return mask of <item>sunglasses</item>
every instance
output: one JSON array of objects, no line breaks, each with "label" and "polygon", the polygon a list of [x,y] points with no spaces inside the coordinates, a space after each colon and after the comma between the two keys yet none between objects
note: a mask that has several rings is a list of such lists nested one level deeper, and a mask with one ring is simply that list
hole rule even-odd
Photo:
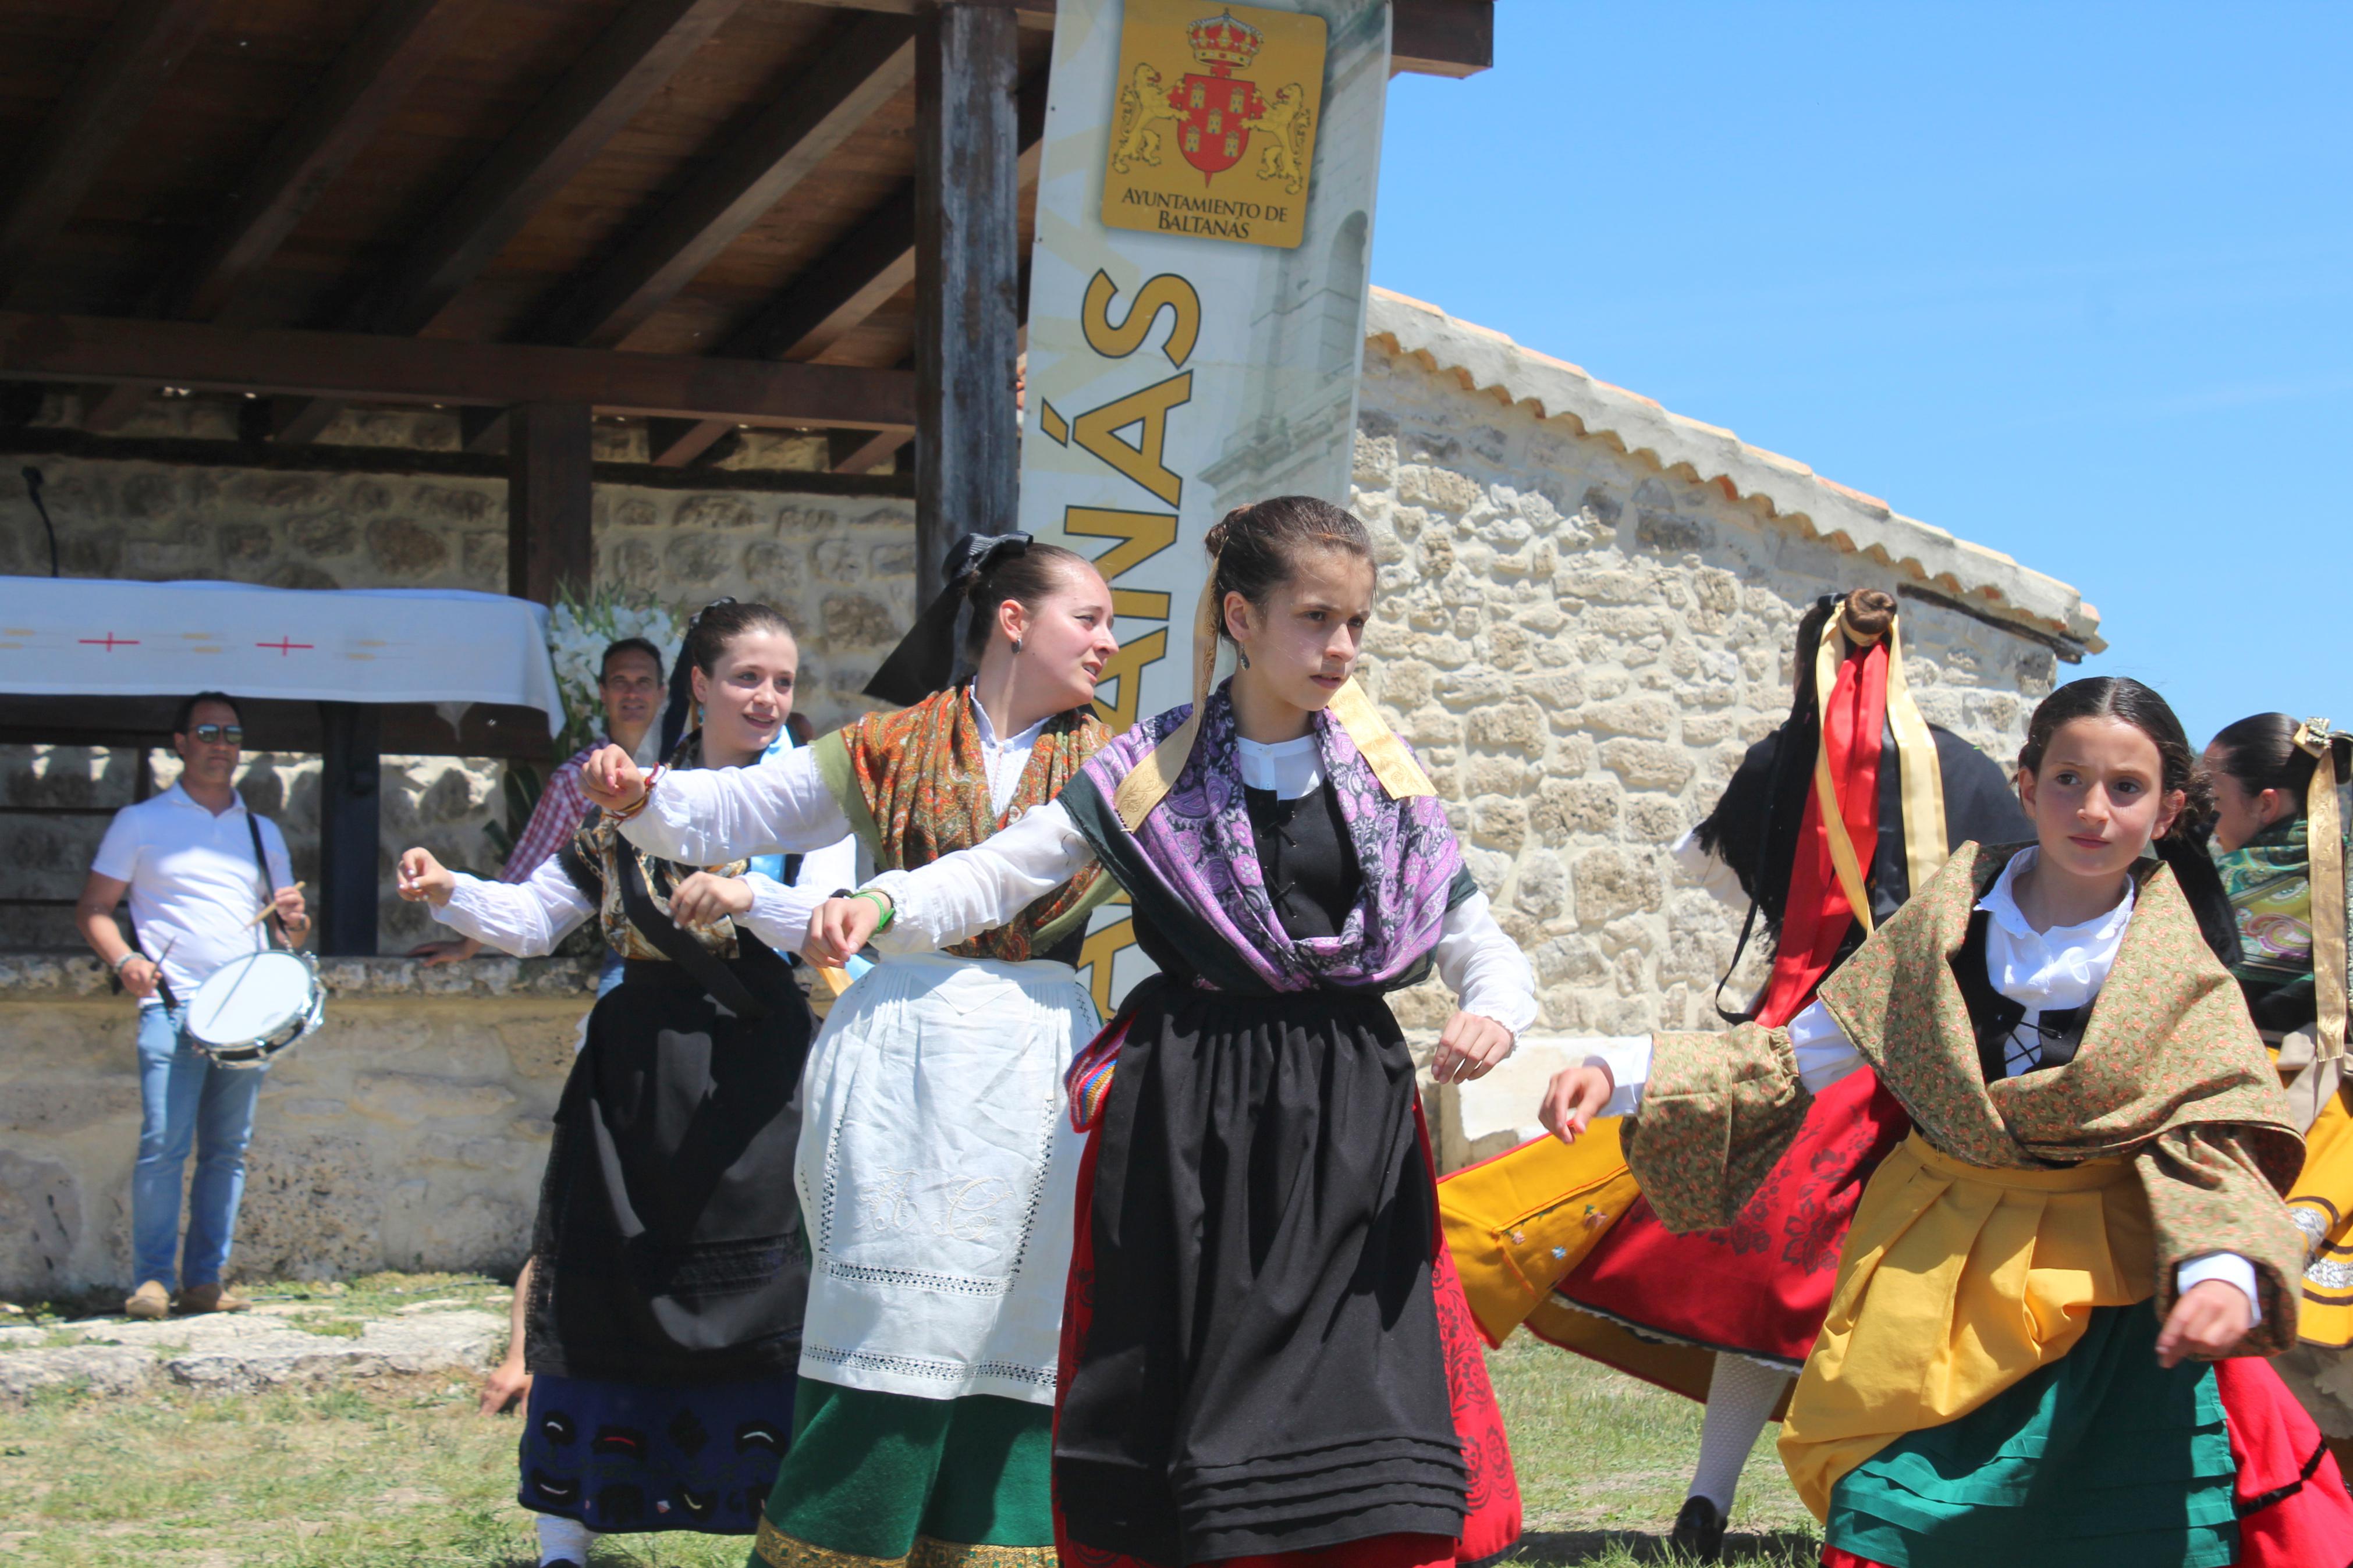
[{"label": "sunglasses", "polygon": [[231,746],[242,746],[242,727],[235,724],[205,723],[195,726],[190,732],[195,741],[206,744],[226,744]]}]

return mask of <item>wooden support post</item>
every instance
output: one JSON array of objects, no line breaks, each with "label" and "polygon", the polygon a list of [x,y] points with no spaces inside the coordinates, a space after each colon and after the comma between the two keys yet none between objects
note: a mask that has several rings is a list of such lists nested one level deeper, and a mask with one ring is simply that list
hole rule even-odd
[{"label": "wooden support post", "polygon": [[322,701],[320,708],[323,732],[320,796],[320,888],[311,907],[318,929],[318,952],[324,956],[373,956],[377,952],[381,819],[380,762],[381,710],[374,704]]},{"label": "wooden support post", "polygon": [[916,367],[917,604],[926,603],[938,590],[941,560],[948,542],[964,531],[1000,532],[1013,529],[1018,518],[1018,424],[1014,399],[1018,329],[1018,247],[1017,16],[1003,7],[944,3],[927,5],[921,16],[917,50]]},{"label": "wooden support post", "polygon": [[591,583],[591,412],[586,404],[526,404],[512,408],[509,420],[509,595],[553,605],[561,587],[568,584],[575,595],[586,595]]}]

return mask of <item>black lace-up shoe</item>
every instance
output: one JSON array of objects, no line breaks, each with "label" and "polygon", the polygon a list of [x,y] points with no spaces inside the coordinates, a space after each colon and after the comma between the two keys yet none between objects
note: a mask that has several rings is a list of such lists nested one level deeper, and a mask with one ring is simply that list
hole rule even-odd
[{"label": "black lace-up shoe", "polygon": [[1712,1563],[1720,1560],[1727,1517],[1708,1497],[1694,1495],[1685,1501],[1677,1517],[1669,1541],[1677,1549],[1698,1562]]}]

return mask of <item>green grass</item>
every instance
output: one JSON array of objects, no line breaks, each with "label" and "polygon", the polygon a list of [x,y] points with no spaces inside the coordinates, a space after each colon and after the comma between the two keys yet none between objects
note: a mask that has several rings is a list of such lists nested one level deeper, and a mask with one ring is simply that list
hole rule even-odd
[{"label": "green grass", "polygon": [[[1674,1563],[1663,1541],[1684,1498],[1699,1447],[1700,1406],[1520,1334],[1488,1361],[1513,1449],[1528,1533],[1513,1561],[1532,1564],[1623,1565]],[[1778,1429],[1768,1426],[1744,1470],[1723,1562],[1763,1568],[1815,1563],[1820,1533],[1786,1478],[1773,1444]]]},{"label": "green grass", "polygon": [[[0,1563],[50,1568],[533,1568],[532,1517],[513,1503],[516,1419],[479,1417],[472,1382],[439,1374],[222,1395],[167,1388],[124,1401],[73,1391],[47,1391],[22,1406],[0,1406]],[[1619,1568],[1674,1563],[1662,1540],[1682,1499],[1698,1441],[1698,1407],[1521,1337],[1490,1360],[1524,1491],[1527,1532],[1514,1563]],[[1746,1470],[1725,1561],[1749,1568],[1795,1568],[1814,1562],[1816,1535],[1775,1459],[1769,1429]],[[337,1292],[320,1286],[257,1286],[256,1299],[310,1291],[333,1317],[291,1321],[330,1334],[420,1300],[451,1297],[488,1303],[503,1290],[484,1277],[376,1276]],[[746,1541],[672,1533],[608,1539],[597,1546],[594,1568],[742,1568]]]}]

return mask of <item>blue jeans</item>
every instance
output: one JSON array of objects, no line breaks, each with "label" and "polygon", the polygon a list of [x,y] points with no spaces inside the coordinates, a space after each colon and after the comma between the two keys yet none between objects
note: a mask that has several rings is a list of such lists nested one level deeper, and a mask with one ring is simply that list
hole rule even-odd
[{"label": "blue jeans", "polygon": [[264,1068],[227,1068],[216,1066],[185,1044],[180,1037],[180,1009],[142,1008],[137,1037],[143,1121],[132,1181],[133,1285],[153,1280],[173,1286],[174,1252],[178,1249],[182,1174],[193,1145],[198,1163],[189,1194],[189,1220],[178,1279],[183,1286],[220,1283],[227,1264],[246,1174],[245,1160]]}]

